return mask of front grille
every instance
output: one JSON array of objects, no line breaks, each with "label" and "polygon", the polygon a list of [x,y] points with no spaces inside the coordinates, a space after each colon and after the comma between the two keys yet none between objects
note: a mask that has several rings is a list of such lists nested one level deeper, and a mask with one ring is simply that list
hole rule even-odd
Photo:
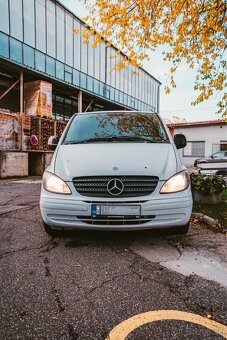
[{"label": "front grille", "polygon": [[[92,197],[116,198],[133,197],[137,197],[150,195],[155,189],[158,183],[159,178],[154,176],[119,176],[115,177],[109,176],[99,176],[95,177],[77,177],[73,178],[73,183],[77,192],[83,196]],[[114,196],[109,193],[107,189],[107,183],[113,179],[118,179],[122,181],[124,185],[124,189],[122,193],[118,196]]]},{"label": "front grille", "polygon": [[155,218],[155,215],[151,215],[147,216],[142,216],[138,218],[132,216],[128,217],[121,216],[117,217],[111,216],[100,216],[93,218],[95,217],[87,216],[77,216],[77,219],[82,222],[92,225],[138,225],[143,224],[147,222],[149,222]]}]

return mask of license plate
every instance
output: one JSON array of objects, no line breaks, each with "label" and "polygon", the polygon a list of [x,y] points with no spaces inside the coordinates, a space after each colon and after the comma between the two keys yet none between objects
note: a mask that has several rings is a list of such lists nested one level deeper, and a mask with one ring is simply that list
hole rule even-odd
[{"label": "license plate", "polygon": [[91,207],[91,213],[92,217],[96,217],[97,215],[116,216],[140,216],[141,211],[141,207],[136,205],[124,205],[126,206],[118,205],[108,205],[92,204]]}]

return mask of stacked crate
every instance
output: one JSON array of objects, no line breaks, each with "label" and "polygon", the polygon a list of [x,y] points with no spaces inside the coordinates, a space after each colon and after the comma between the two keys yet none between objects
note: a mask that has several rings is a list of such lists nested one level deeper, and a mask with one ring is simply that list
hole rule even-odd
[{"label": "stacked crate", "polygon": [[31,150],[40,150],[41,145],[40,140],[40,119],[37,117],[31,117],[31,121],[30,134],[29,134],[30,136],[34,135],[37,136],[38,140],[38,145],[36,146],[31,145],[31,143],[30,142],[28,148]]},{"label": "stacked crate", "polygon": [[24,88],[25,110],[25,115],[36,116],[50,118],[52,117],[52,84],[48,82],[44,81],[33,81],[24,84]]},{"label": "stacked crate", "polygon": [[58,138],[60,138],[67,124],[67,122],[63,121],[56,121],[56,133],[55,133]]},{"label": "stacked crate", "polygon": [[46,119],[41,119],[41,131],[40,149],[43,150],[48,150],[48,141],[49,137],[54,135],[54,121],[53,121]]},{"label": "stacked crate", "polygon": [[19,113],[15,113],[8,110],[2,109],[0,109],[0,150],[17,150],[19,149],[20,129],[20,117]]}]

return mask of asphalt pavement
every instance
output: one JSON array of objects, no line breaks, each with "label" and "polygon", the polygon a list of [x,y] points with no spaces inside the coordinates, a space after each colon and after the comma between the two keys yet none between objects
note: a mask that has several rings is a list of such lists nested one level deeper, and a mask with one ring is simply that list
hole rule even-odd
[{"label": "asphalt pavement", "polygon": [[64,339],[93,340],[112,339],[116,340],[177,339],[206,340],[227,338],[227,257],[226,236],[207,229],[204,225],[192,224],[189,233],[183,237],[161,231],[113,232],[82,231],[66,232],[56,237],[52,237],[46,234],[43,228],[39,208],[40,181],[32,180],[0,181],[0,274],[0,339]]}]

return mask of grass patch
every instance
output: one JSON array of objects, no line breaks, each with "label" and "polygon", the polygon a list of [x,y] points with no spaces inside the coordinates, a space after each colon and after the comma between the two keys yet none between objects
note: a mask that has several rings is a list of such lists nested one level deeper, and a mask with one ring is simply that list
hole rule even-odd
[{"label": "grass patch", "polygon": [[[217,220],[223,228],[227,228],[227,203],[223,201],[217,204],[205,204],[194,202],[193,205],[193,212],[196,213],[203,213],[203,214],[211,217]],[[225,192],[225,195],[227,195],[227,189]]]},{"label": "grass patch", "polygon": [[221,200],[224,200],[222,201],[227,200],[227,189],[225,189],[221,195]]}]

